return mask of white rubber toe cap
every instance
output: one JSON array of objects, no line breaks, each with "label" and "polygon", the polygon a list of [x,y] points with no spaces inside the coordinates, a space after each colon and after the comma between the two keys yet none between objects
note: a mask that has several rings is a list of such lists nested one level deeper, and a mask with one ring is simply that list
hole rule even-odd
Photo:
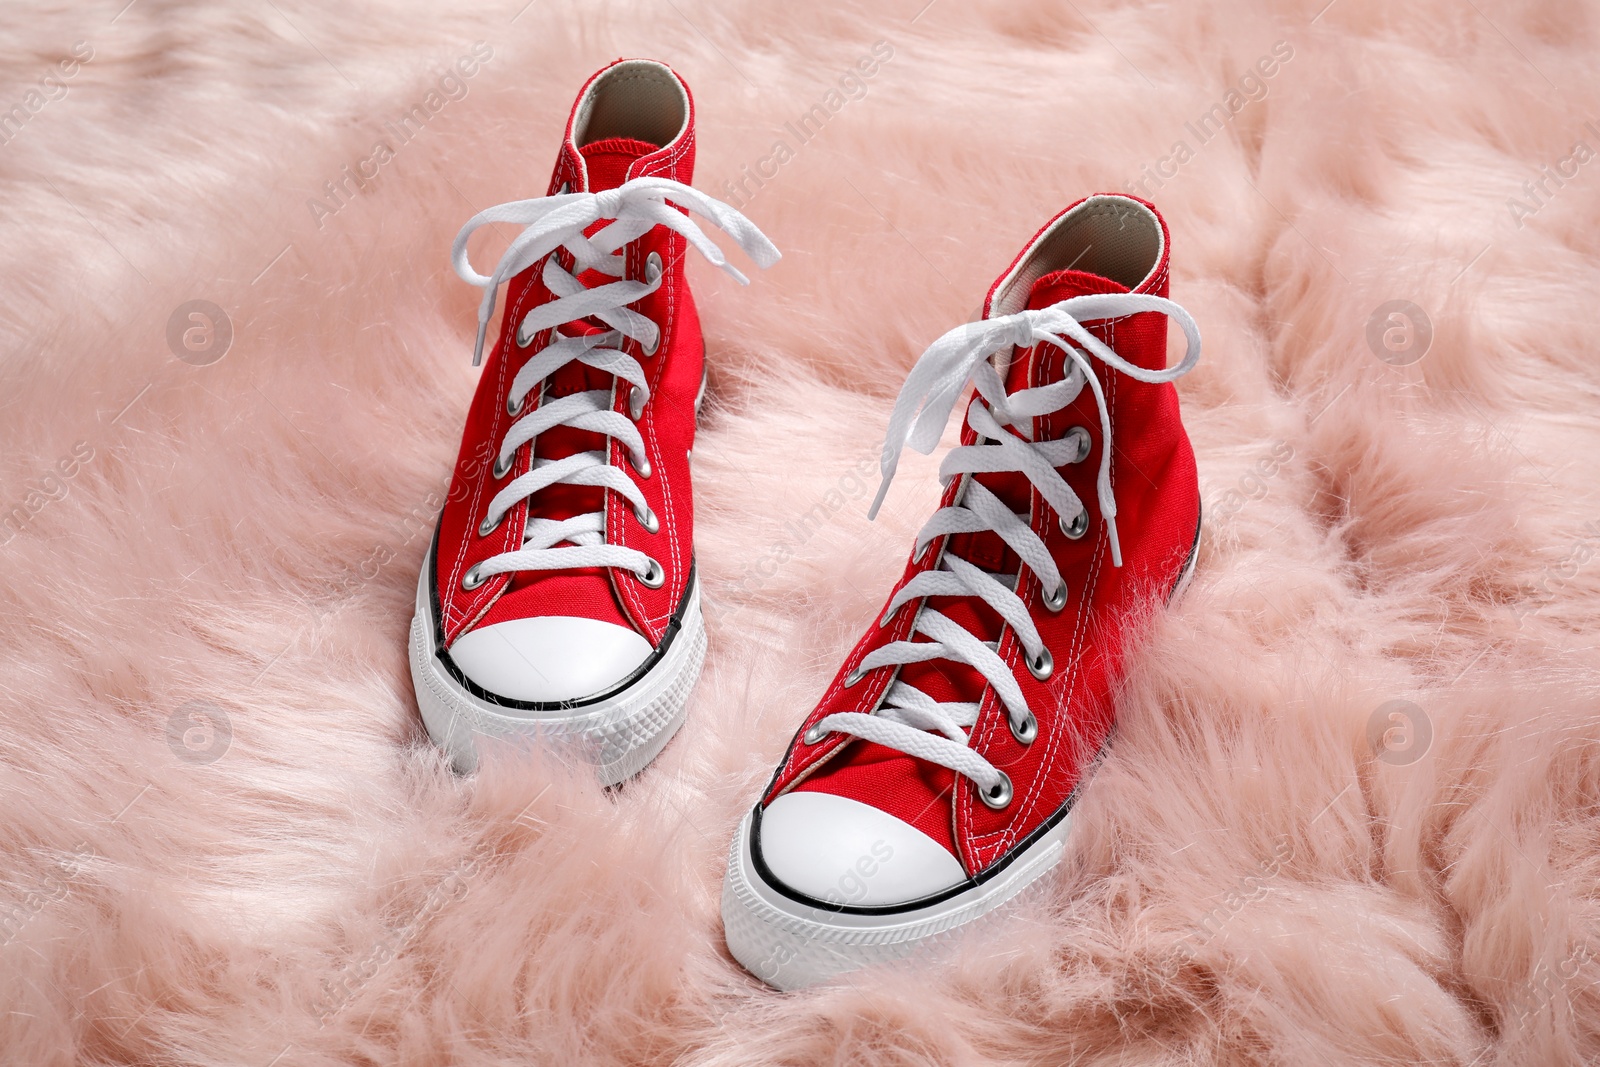
[{"label": "white rubber toe cap", "polygon": [[856,906],[890,906],[910,902],[951,888],[968,878],[959,861],[935,839],[901,820],[863,802],[830,794],[810,791],[785,793],[761,812],[758,849],[770,873],[791,890],[826,902]]},{"label": "white rubber toe cap", "polygon": [[648,640],[631,629],[584,617],[542,616],[513,620],[474,629],[459,637],[448,650],[451,658],[464,675],[481,688],[500,697],[535,702],[576,700],[594,696],[616,685],[639,668],[654,651]]}]

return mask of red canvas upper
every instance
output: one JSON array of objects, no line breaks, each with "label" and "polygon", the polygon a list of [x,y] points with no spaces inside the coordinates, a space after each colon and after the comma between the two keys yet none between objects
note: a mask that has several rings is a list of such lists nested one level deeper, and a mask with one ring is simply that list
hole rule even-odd
[{"label": "red canvas upper", "polygon": [[[683,269],[685,239],[660,225],[626,247],[626,278],[643,280],[649,254],[658,252],[665,271],[659,289],[629,306],[655,321],[663,332],[657,352],[646,357],[632,338],[625,350],[640,360],[649,378],[651,397],[638,424],[651,470],[647,478],[633,471],[625,447],[611,437],[561,426],[519,449],[510,472],[497,479],[492,470],[499,445],[511,424],[541,403],[536,388],[516,417],[505,410],[513,379],[520,367],[550,343],[550,331],[540,332],[525,349],[515,344],[516,327],[529,310],[555,298],[541,281],[542,259],[508,282],[499,339],[487,350],[483,372],[468,415],[449,495],[441,517],[434,578],[439,599],[443,638],[447,646],[472,627],[540,615],[585,617],[632,628],[657,644],[685,593],[692,569],[693,509],[688,464],[695,431],[694,404],[702,381],[703,349],[699,322]],[[462,578],[472,565],[520,546],[530,506],[539,517],[558,518],[600,510],[604,504],[609,542],[645,551],[662,565],[666,581],[656,590],[610,568],[500,573],[471,591],[462,589]],[[683,131],[668,144],[659,146],[614,136],[581,146],[575,142],[576,104],[546,193],[604,191],[637,177],[659,176],[690,184],[696,148],[692,97]],[[659,521],[659,532],[649,534],[625,499],[602,488],[556,484],[515,505],[488,538],[477,535],[491,499],[510,480],[529,471],[534,455],[551,459],[607,447],[613,464],[630,473]],[[573,362],[549,378],[544,400],[613,385],[610,374]],[[631,387],[624,381],[614,391],[613,410],[626,413]],[[577,321],[560,327],[568,336],[604,326]],[[591,285],[616,280],[588,271],[580,280]],[[596,73],[579,93],[579,101],[609,66]],[[610,220],[601,220],[585,231],[591,236]],[[567,252],[556,251],[564,266],[572,268]]]},{"label": "red canvas upper", "polygon": [[[897,676],[939,701],[982,701],[977,723],[969,732],[970,747],[1011,778],[1015,798],[1004,810],[991,810],[978,799],[974,782],[945,768],[847,734],[827,733],[813,746],[801,737],[811,724],[835,712],[872,711],[897,674],[881,668],[847,689],[844,680],[870,651],[909,638],[918,603],[903,604],[887,626],[870,625],[792,744],[763,801],[792,790],[829,792],[871,804],[909,823],[949,848],[972,876],[993,864],[1064,805],[1110,732],[1114,694],[1132,634],[1149,609],[1170,593],[1194,544],[1199,516],[1198,484],[1192,450],[1179,418],[1177,392],[1171,384],[1145,384],[1090,360],[1107,398],[1115,447],[1111,469],[1124,566],[1115,568],[1094,484],[1104,444],[1098,411],[1088,386],[1065,409],[1033,420],[1033,440],[1059,439],[1076,425],[1088,430],[1093,448],[1085,460],[1059,469],[1091,514],[1090,534],[1075,542],[1060,532],[1055,514],[1022,473],[973,475],[1019,514],[1026,514],[1060,567],[1069,594],[1065,609],[1053,615],[1041,605],[1039,584],[993,532],[947,535],[933,541],[920,560],[911,558],[893,592],[937,563],[945,540],[957,555],[996,574],[1024,574],[1019,591],[1055,660],[1054,674],[1042,683],[1027,670],[1017,636],[977,597],[929,597],[929,604],[985,641],[999,640],[998,654],[1010,667],[1039,723],[1038,736],[1026,746],[1012,734],[1004,708],[981,673],[963,663],[943,659],[905,664]],[[1146,369],[1165,368],[1167,316],[1146,312],[1083,324],[1124,358]],[[1025,307],[1041,309],[1076,295],[1129,291],[1110,279],[1069,269],[1047,274],[1033,282]],[[1051,344],[1014,350],[1006,377],[1008,393],[1062,379],[1066,354]],[[1164,223],[1160,262],[1134,292],[1166,297],[1168,289],[1168,241]],[[939,506],[954,504],[962,479],[949,483]],[[992,313],[999,280],[985,301],[985,317]],[[961,443],[974,444],[976,434],[964,425]]]}]

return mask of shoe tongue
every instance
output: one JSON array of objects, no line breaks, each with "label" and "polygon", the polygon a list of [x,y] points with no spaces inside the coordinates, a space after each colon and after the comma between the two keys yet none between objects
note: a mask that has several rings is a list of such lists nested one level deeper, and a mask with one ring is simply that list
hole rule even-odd
[{"label": "shoe tongue", "polygon": [[[1127,287],[1100,275],[1069,269],[1064,269],[1040,276],[1033,284],[1026,305],[1027,310],[1039,310],[1077,296],[1128,292]],[[1007,374],[1007,391],[1012,392],[1029,387],[1030,360],[1026,358],[1014,358]]]},{"label": "shoe tongue", "polygon": [[[1108,278],[1078,270],[1064,269],[1040,276],[1032,285],[1026,305],[1027,310],[1039,310],[1076,296],[1127,292],[1127,288]],[[975,564],[993,572],[1011,574],[1017,573],[1018,561],[997,535],[990,533],[956,535],[951,540],[952,549]],[[1013,472],[998,472],[974,476],[1020,514],[1027,511],[1030,487],[1025,475]],[[1013,353],[1006,374],[1006,389],[1009,394],[1034,386],[1051,384],[1052,379],[1034,381],[1034,364],[1040,354],[1021,349]],[[1056,376],[1060,374],[1065,361],[1053,358],[1050,362]],[[968,441],[970,429],[962,440]]]},{"label": "shoe tongue", "polygon": [[[638,158],[659,150],[657,145],[627,137],[614,137],[593,142],[580,148],[578,153],[584,158],[589,192],[601,192],[619,187],[627,180],[629,169]],[[596,319],[590,319],[567,325],[563,331],[569,334],[602,332],[609,327]],[[592,288],[614,280],[594,271],[586,271],[578,276],[585,286]],[[598,220],[586,229],[585,235],[591,237],[605,226],[610,220]]]},{"label": "shoe tongue", "polygon": [[[589,192],[600,192],[620,187],[627,179],[629,169],[636,160],[659,149],[657,145],[627,137],[614,137],[595,141],[578,149],[585,162]],[[565,392],[577,388],[596,388],[608,383],[609,377],[589,368],[569,367],[570,374],[564,375]],[[599,319],[589,318],[562,325],[562,332],[570,336],[603,332],[610,328]],[[617,280],[593,270],[580,273],[579,279],[586,287],[593,288]],[[590,225],[584,234],[591,237],[605,227],[611,220],[601,219]]]},{"label": "shoe tongue", "polygon": [[637,159],[658,150],[658,146],[627,137],[614,137],[597,141],[579,148],[579,153],[584,159],[588,177],[588,192],[599,192],[615,188],[627,181],[628,170]]},{"label": "shoe tongue", "polygon": [[[618,187],[626,181],[629,169],[638,158],[658,150],[657,146],[631,138],[615,136],[580,147],[588,175],[588,192],[599,192]],[[531,500],[532,515],[559,520],[605,508],[605,490],[592,486],[561,484],[544,489]],[[506,595],[534,603],[543,600],[558,600],[605,572],[587,569],[557,572],[517,572]],[[607,449],[609,440],[601,434],[564,426],[540,434],[534,449],[538,458],[556,460],[583,451]],[[551,400],[578,392],[611,388],[612,375],[577,362],[564,366],[545,385],[546,396]],[[563,324],[560,331],[569,336],[601,332],[610,328],[593,318]],[[617,280],[597,271],[585,271],[578,278],[590,289]],[[587,229],[588,237],[601,230],[610,220],[598,220]]]},{"label": "shoe tongue", "polygon": [[1030,291],[1027,308],[1037,310],[1076,296],[1098,294],[1130,292],[1127,287],[1111,279],[1091,273],[1069,269],[1064,269],[1041,276],[1035,281]]},{"label": "shoe tongue", "polygon": [[[940,700],[968,700],[981,691],[984,683],[977,671],[963,665],[938,660],[904,667],[901,676]],[[1066,268],[1039,277],[1031,287],[1026,307],[1034,311],[1080,295],[1128,292],[1127,288],[1108,278]],[[952,535],[948,551],[1013,584],[1022,563],[994,532]],[[996,612],[974,597],[934,597],[930,603],[984,641],[998,640],[1004,624]],[[1031,485],[1023,474],[1012,472],[974,474],[974,478],[1026,519]],[[1007,373],[1006,391],[1013,392],[1049,381],[1030,382],[1033,361],[1024,349],[1015,353]],[[1059,375],[1062,360],[1051,360]]]}]

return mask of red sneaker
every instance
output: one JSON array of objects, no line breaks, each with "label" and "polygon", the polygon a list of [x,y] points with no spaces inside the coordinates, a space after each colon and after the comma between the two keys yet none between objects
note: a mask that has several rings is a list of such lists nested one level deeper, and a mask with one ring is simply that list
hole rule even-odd
[{"label": "red sneaker", "polygon": [[[478,737],[539,740],[578,750],[610,785],[645,767],[677,729],[704,659],[705,639],[694,560],[689,456],[704,379],[703,337],[682,264],[689,245],[744,283],[690,214],[714,223],[764,268],[779,253],[743,214],[691,188],[695,119],[689,89],[668,66],[648,60],[617,61],[592,77],[577,97],[546,197],[506,203],[472,217],[454,241],[453,262],[462,279],[487,289],[478,315],[477,363],[500,283],[509,282],[507,311],[470,408],[452,485],[420,577],[409,656],[419,708],[430,734],[464,772],[476,766]],[[467,261],[466,242],[475,229],[495,222],[522,227],[490,276],[479,275]]]},{"label": "red sneaker", "polygon": [[[1113,726],[1112,695],[1137,621],[1180,587],[1194,565],[1200,520],[1196,468],[1171,381],[1195,365],[1201,346],[1194,320],[1167,297],[1168,230],[1150,204],[1125,195],[1101,194],[1075,204],[1044,227],[989,292],[982,321],[952,330],[929,347],[912,370],[891,415],[883,459],[885,490],[904,444],[930,453],[967,381],[976,385],[960,442],[940,467],[946,488],[879,620],[869,628],[795,738],[759,805],[743,820],[732,846],[722,899],[726,941],[734,957],[757,977],[781,990],[804,986],[867,963],[904,956],[920,943],[963,926],[1013,897],[1061,859],[1072,801]],[[1180,325],[1189,345],[1181,363],[1166,370],[1167,316]]]}]

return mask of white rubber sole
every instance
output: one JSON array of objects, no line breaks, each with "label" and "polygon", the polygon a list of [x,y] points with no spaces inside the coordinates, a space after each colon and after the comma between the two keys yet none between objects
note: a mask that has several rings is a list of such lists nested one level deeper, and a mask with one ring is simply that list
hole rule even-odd
[{"label": "white rubber sole", "polygon": [[[784,991],[807,987],[865,966],[902,959],[939,942],[1001,908],[1055,867],[1062,860],[1072,820],[1070,812],[1010,859],[1005,867],[979,884],[925,906],[873,913],[810,905],[772,886],[756,865],[753,853],[753,811],[744,817],[732,843],[721,900],[725,940],[731,954],[747,971],[768,985]],[[1198,556],[1198,536],[1168,602],[1177,600],[1190,581]]]},{"label": "white rubber sole", "polygon": [[566,761],[592,764],[604,785],[615,785],[637,774],[658,755],[685,720],[689,696],[699,677],[706,653],[706,633],[701,613],[698,577],[693,577],[679,632],[656,664],[627,688],[600,700],[557,711],[522,710],[485,701],[465,689],[446,669],[434,653],[436,645],[428,583],[432,568],[431,550],[419,577],[416,607],[409,638],[409,659],[419,711],[432,741],[451,756],[455,769],[463,774],[476,770],[483,745],[502,745],[551,751]]},{"label": "white rubber sole", "polygon": [[726,944],[734,958],[755,977],[778,990],[802,989],[867,965],[902,959],[989,914],[1022,891],[1060,862],[1071,819],[1066,816],[989,880],[928,906],[883,914],[864,914],[808,905],[779,891],[760,874],[752,854],[752,813],[747,813],[733,841],[721,902]]}]

